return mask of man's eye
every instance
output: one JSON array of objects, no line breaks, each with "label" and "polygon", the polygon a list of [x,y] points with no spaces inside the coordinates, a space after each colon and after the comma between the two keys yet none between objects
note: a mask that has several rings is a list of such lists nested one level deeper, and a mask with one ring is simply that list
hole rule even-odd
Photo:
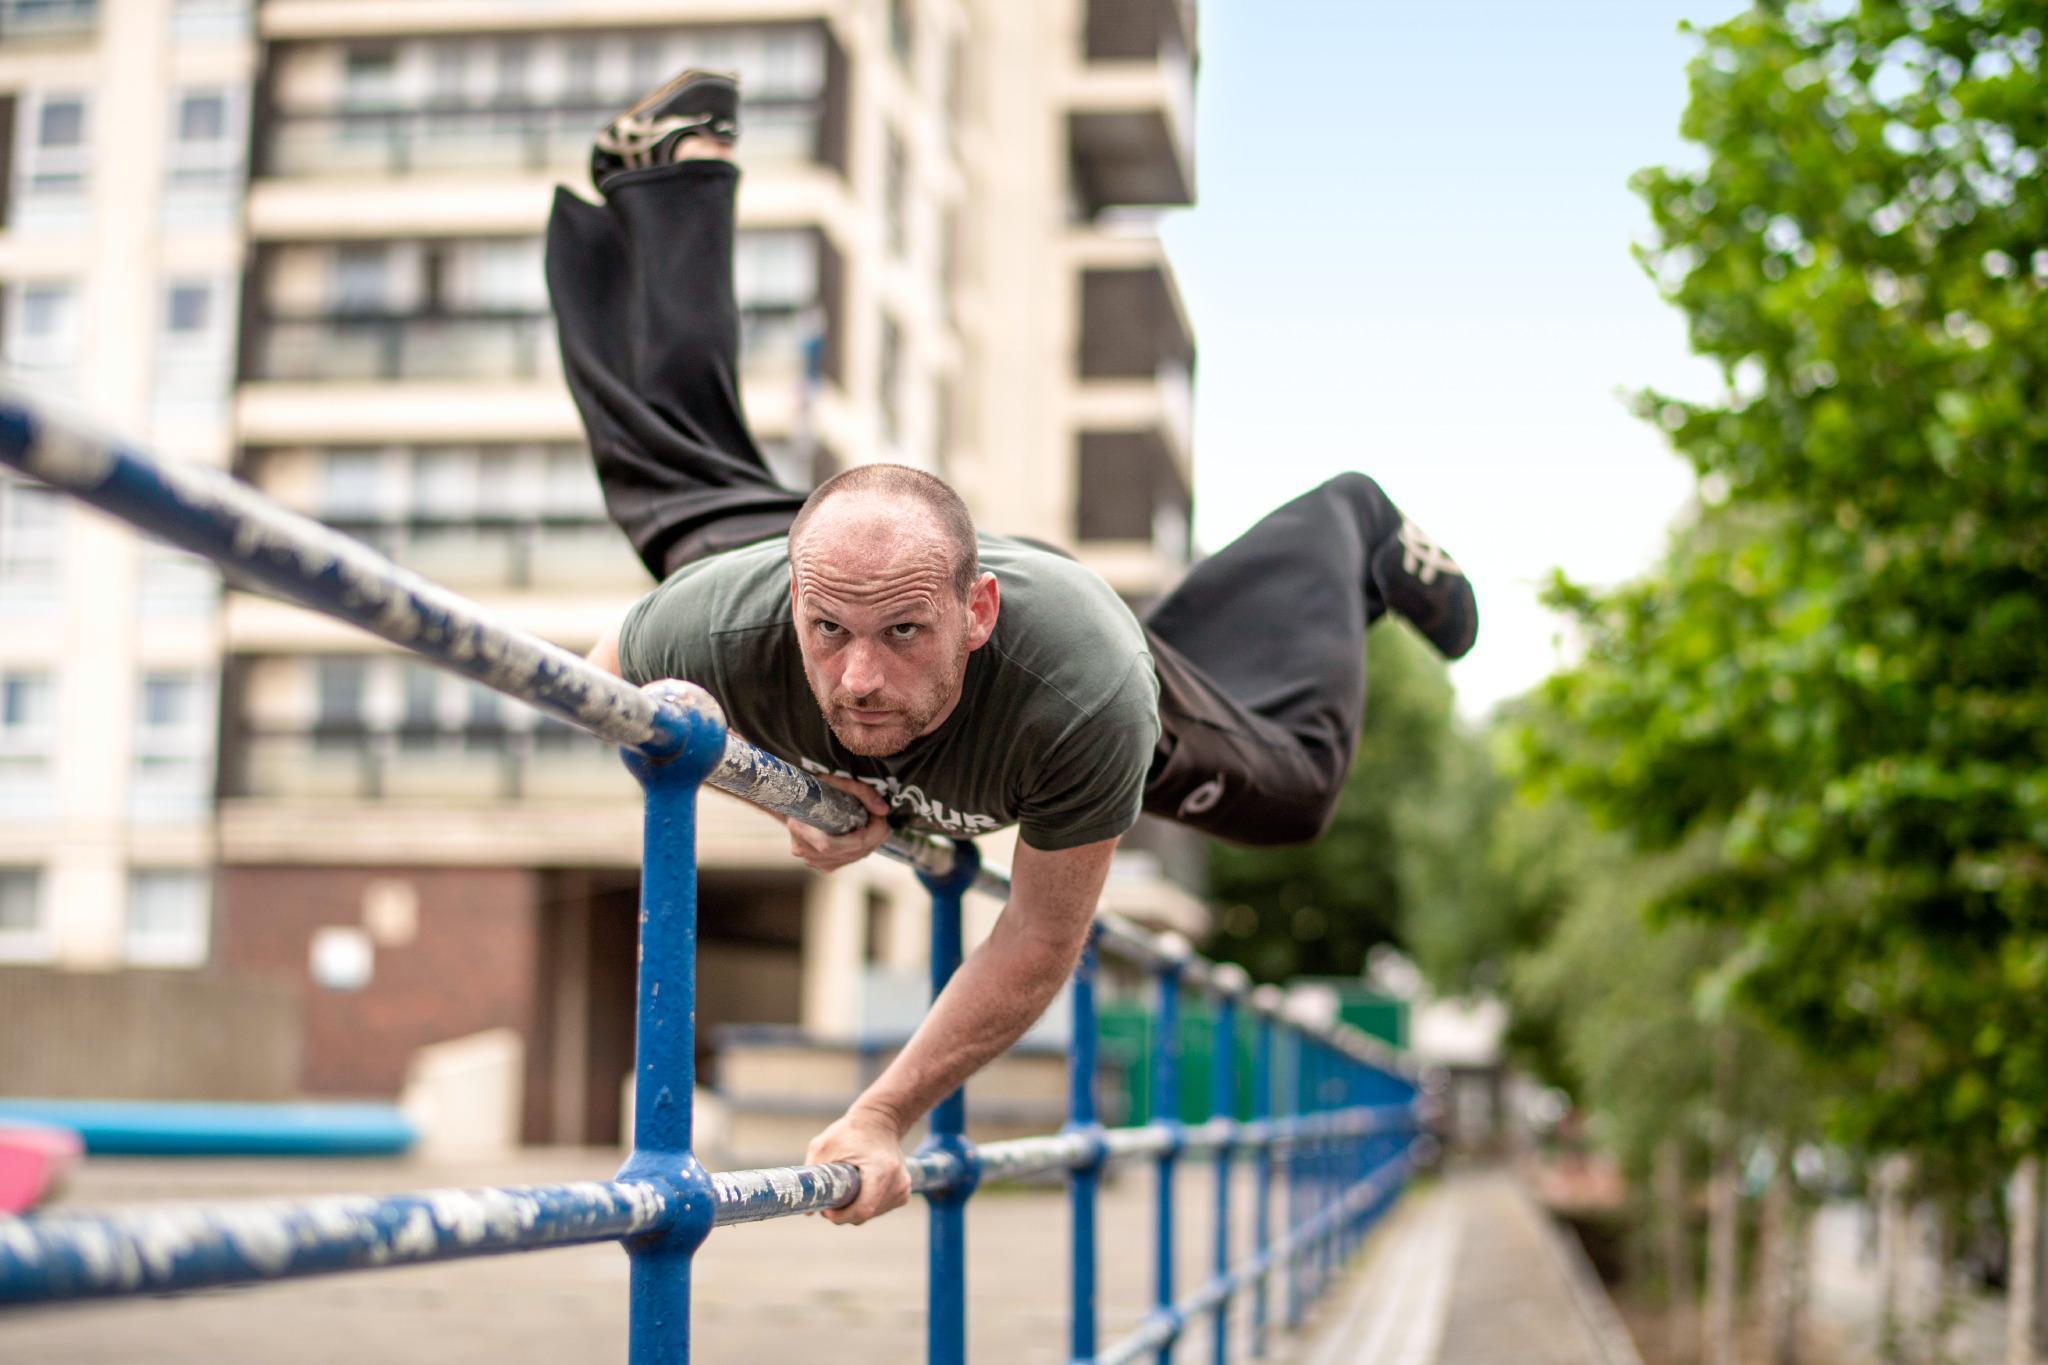
[{"label": "man's eye", "polygon": [[914,638],[921,628],[919,625],[910,623],[900,623],[889,627],[891,637],[900,640],[908,640]]},{"label": "man's eye", "polygon": [[843,633],[843,627],[834,622],[821,620],[814,623],[817,633],[828,638],[835,638]]}]

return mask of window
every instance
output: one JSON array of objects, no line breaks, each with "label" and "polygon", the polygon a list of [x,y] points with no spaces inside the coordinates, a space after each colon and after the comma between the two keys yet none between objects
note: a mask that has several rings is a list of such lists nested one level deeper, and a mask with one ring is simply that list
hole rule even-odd
[{"label": "window", "polygon": [[596,43],[589,41],[570,42],[563,52],[561,85],[563,98],[568,101],[589,103],[596,100],[598,93],[598,77],[599,51]]},{"label": "window", "polygon": [[144,540],[138,567],[139,595],[144,610],[149,613],[191,615],[208,611],[218,605],[222,582],[212,562],[155,541]]},{"label": "window", "polygon": [[503,733],[506,728],[504,697],[480,684],[471,683],[466,688],[465,747],[472,752],[491,752],[503,747]]},{"label": "window", "polygon": [[801,29],[777,28],[762,33],[758,63],[747,75],[753,88],[764,96],[799,97],[815,93],[817,82],[813,57],[816,39],[813,33]]},{"label": "window", "polygon": [[210,936],[211,886],[207,873],[194,870],[153,870],[131,872],[124,938],[124,957],[132,965],[182,968],[200,966],[206,961]]},{"label": "window", "polygon": [[333,306],[338,313],[375,313],[385,311],[388,285],[388,252],[379,244],[353,244],[336,248],[333,260]]},{"label": "window", "polygon": [[432,60],[430,102],[436,106],[457,107],[467,103],[469,52],[465,45],[448,43],[434,47]]},{"label": "window", "polygon": [[899,405],[902,382],[902,346],[900,330],[894,321],[885,317],[882,322],[878,376],[878,403],[883,439],[893,445],[900,439]]},{"label": "window", "polygon": [[26,284],[20,290],[21,334],[25,341],[47,344],[61,344],[69,338],[73,330],[76,296],[75,288],[69,284],[47,283]]},{"label": "window", "polygon": [[818,292],[818,254],[815,234],[805,230],[749,231],[740,235],[735,252],[735,292],[744,308],[795,307],[815,302]]},{"label": "window", "polygon": [[439,725],[439,695],[440,675],[428,665],[408,660],[404,665],[402,680],[403,699],[400,729],[400,747],[407,751],[430,750],[434,747]]},{"label": "window", "polygon": [[77,286],[67,281],[38,280],[8,285],[4,314],[4,334],[0,334],[0,349],[7,365],[33,380],[62,387],[71,383],[78,358],[80,307]]},{"label": "window", "polygon": [[204,333],[209,327],[212,299],[212,288],[204,283],[176,283],[171,286],[167,293],[166,330],[174,336],[190,336]]},{"label": "window", "polygon": [[948,378],[937,383],[934,399],[934,448],[937,467],[942,474],[948,461],[952,458],[957,437],[957,420],[955,386]]},{"label": "window", "polygon": [[342,105],[354,108],[388,108],[395,103],[398,64],[396,48],[387,45],[351,47],[344,60]]},{"label": "window", "polygon": [[243,36],[248,29],[250,0],[175,0],[171,18],[172,33],[179,39],[218,40]]},{"label": "window", "polygon": [[449,304],[458,310],[540,312],[547,308],[543,240],[534,236],[457,242],[449,252],[446,284]]},{"label": "window", "polygon": [[210,795],[212,739],[210,680],[193,671],[145,673],[141,681],[137,705],[134,784],[131,793],[131,814],[142,819],[187,819],[201,816]]},{"label": "window", "polygon": [[0,961],[22,962],[43,960],[51,954],[41,908],[41,878],[38,870],[29,868],[0,868]]},{"label": "window", "polygon": [[18,189],[29,200],[79,201],[87,184],[90,155],[89,103],[83,94],[51,92],[25,97],[18,141]]},{"label": "window", "polygon": [[474,515],[477,498],[477,467],[473,452],[457,449],[424,451],[418,458],[415,473],[412,507],[413,514],[441,520],[465,518]]},{"label": "window", "polygon": [[968,101],[966,44],[962,35],[956,33],[949,38],[946,49],[944,87],[948,131],[956,137],[966,118]]},{"label": "window", "polygon": [[373,450],[337,450],[328,454],[321,463],[318,515],[327,520],[359,520],[374,517],[383,510],[385,461],[381,452]]},{"label": "window", "polygon": [[11,673],[0,675],[0,745],[16,748],[47,743],[49,735],[51,690],[48,676],[39,674]]},{"label": "window", "polygon": [[891,46],[896,58],[908,69],[912,65],[915,48],[915,20],[913,0],[891,0],[889,29]]},{"label": "window", "polygon": [[53,691],[49,677],[41,673],[0,673],[0,810],[17,816],[47,814],[53,747]]},{"label": "window", "polygon": [[520,105],[527,102],[530,71],[532,63],[532,47],[526,42],[511,41],[499,44],[496,52],[494,97],[497,103],[504,105]]},{"label": "window", "polygon": [[227,136],[226,93],[218,90],[184,94],[180,97],[177,118],[178,140],[187,143],[218,142]]},{"label": "window", "polygon": [[84,135],[84,105],[81,99],[75,97],[49,98],[43,103],[40,113],[38,145],[47,149],[56,149],[76,147],[82,144]]},{"label": "window", "polygon": [[315,748],[323,750],[350,750],[354,748],[365,722],[364,711],[367,671],[365,660],[326,658],[315,662],[316,711]]},{"label": "window", "polygon": [[545,479],[547,509],[552,513],[573,512],[599,513],[603,505],[601,492],[595,478],[591,458],[584,449],[574,447],[550,450],[546,456]]},{"label": "window", "polygon": [[[660,42],[651,40],[641,40],[629,44],[629,85],[634,96],[645,95],[663,78],[666,70],[666,55]],[[702,62],[708,68],[710,63]]]},{"label": "window", "polygon": [[48,589],[57,581],[62,529],[62,505],[59,495],[46,488],[26,484],[10,477],[0,477],[0,604],[5,604],[11,591],[23,589]]},{"label": "window", "polygon": [[899,133],[892,128],[887,135],[885,191],[888,235],[891,251],[898,256],[905,255],[908,239],[908,204],[909,174],[907,149]]}]

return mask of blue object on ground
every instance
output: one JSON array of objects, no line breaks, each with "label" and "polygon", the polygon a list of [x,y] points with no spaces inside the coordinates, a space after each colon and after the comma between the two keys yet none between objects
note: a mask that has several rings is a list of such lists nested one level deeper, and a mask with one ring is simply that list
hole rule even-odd
[{"label": "blue object on ground", "polygon": [[214,1156],[385,1156],[405,1154],[417,1139],[415,1130],[394,1106],[362,1103],[209,1103],[0,1098],[0,1123],[23,1121],[57,1125],[78,1131],[89,1155]]}]

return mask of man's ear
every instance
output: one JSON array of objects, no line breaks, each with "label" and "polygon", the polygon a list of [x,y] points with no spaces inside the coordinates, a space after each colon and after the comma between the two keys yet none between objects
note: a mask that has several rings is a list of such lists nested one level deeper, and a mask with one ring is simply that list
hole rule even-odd
[{"label": "man's ear", "polygon": [[997,577],[990,572],[982,572],[970,590],[967,605],[969,617],[968,645],[970,650],[978,649],[988,641],[995,627],[1000,608],[1000,592]]}]

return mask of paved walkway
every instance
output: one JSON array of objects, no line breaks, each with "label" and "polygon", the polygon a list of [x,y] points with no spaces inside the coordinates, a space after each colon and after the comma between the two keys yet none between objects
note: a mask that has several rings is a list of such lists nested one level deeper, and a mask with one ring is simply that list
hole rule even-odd
[{"label": "paved walkway", "polygon": [[[443,1365],[450,1362],[533,1365],[626,1359],[627,1260],[615,1246],[602,1245],[145,1300],[69,1306],[0,1319],[0,1363],[87,1365],[342,1365]],[[1593,1354],[1542,1218],[1505,1177],[1474,1176],[1425,1187],[1403,1203],[1370,1241],[1360,1269],[1336,1284],[1300,1338],[1275,1337],[1273,1359],[1292,1365],[1563,1365],[1635,1365],[1632,1357]],[[697,1263],[694,1302],[696,1360],[764,1365],[828,1360],[837,1365],[903,1365],[923,1359],[925,1219],[914,1209],[853,1230],[806,1218],[720,1230]],[[619,1160],[611,1152],[541,1151],[489,1167],[437,1168],[414,1163],[93,1161],[65,1201],[73,1207],[606,1178]],[[1061,1189],[995,1187],[970,1204],[970,1358],[978,1365],[1064,1361],[1067,1332],[1067,1206]],[[1111,1341],[1142,1319],[1151,1298],[1151,1175],[1135,1169],[1107,1185],[1102,1212],[1102,1341]],[[1184,1170],[1180,1255],[1182,1293],[1191,1291],[1211,1259],[1211,1172],[1196,1164]],[[1183,1362],[1209,1359],[1211,1327],[1192,1324],[1177,1355]],[[1248,1306],[1233,1312],[1234,1359],[1247,1359]],[[1248,1208],[1235,1215],[1239,1256],[1247,1249]]]},{"label": "paved walkway", "polygon": [[1330,1297],[1307,1340],[1289,1365],[1640,1365],[1639,1358],[1583,1254],[1508,1174],[1484,1171],[1457,1174],[1406,1199],[1375,1237],[1362,1266]]}]

